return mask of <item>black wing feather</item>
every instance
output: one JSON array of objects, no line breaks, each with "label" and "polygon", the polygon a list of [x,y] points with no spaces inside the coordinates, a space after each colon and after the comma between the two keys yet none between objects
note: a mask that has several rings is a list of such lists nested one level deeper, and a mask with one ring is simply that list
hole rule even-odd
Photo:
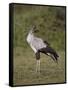
[{"label": "black wing feather", "polygon": [[[48,55],[48,53],[51,54],[50,57],[52,57],[53,60],[56,60],[57,62],[58,58],[59,57],[55,50],[52,48],[48,46],[45,48],[40,49],[39,52],[45,53],[44,54]],[[51,55],[53,55],[53,57]],[[53,58],[53,57],[55,57]],[[55,59],[54,59],[55,58]]]},{"label": "black wing feather", "polygon": [[45,44],[50,45],[47,41],[44,41]]}]

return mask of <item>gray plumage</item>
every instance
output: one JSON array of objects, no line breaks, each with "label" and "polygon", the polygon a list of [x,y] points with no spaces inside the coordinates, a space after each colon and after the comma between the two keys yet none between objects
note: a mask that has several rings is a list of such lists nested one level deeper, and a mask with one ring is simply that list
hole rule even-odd
[{"label": "gray plumage", "polygon": [[40,49],[44,47],[45,49],[47,45],[47,43],[46,45],[42,39],[35,36],[34,37],[33,31],[34,33],[33,29],[33,27],[29,32],[27,37],[27,41],[35,53]]},{"label": "gray plumage", "polygon": [[34,33],[35,32],[37,31],[35,26],[33,26],[31,30],[29,32],[27,37],[27,41],[30,46],[33,50],[35,52],[36,58],[38,61],[40,58],[40,52],[45,54],[51,57],[52,59],[57,61],[58,55],[55,50],[51,47],[50,48],[50,44],[46,41],[43,41],[42,39],[35,36]]}]

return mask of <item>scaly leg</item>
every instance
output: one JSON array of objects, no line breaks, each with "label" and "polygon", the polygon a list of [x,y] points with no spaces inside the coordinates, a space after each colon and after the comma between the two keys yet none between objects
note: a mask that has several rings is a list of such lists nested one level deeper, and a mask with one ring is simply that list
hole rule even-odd
[{"label": "scaly leg", "polygon": [[36,72],[40,72],[40,60],[35,60],[37,61],[36,64]]}]

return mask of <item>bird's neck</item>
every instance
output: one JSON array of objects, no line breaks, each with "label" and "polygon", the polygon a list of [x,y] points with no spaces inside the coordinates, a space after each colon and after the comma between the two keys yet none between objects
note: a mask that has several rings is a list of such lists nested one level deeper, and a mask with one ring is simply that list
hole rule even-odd
[{"label": "bird's neck", "polygon": [[29,43],[34,39],[34,35],[32,31],[31,30],[28,34],[27,39],[28,44]]},{"label": "bird's neck", "polygon": [[28,34],[28,36],[34,36],[33,32],[32,31],[31,29]]}]

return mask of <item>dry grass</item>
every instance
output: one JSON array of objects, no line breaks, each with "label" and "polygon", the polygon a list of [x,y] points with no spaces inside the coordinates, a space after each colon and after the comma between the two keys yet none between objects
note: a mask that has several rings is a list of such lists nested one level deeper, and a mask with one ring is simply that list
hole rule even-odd
[{"label": "dry grass", "polygon": [[61,83],[65,82],[65,52],[63,52],[59,51],[58,54],[59,52],[59,57],[58,64],[56,63],[52,60],[51,59],[51,58],[42,54],[41,55],[41,60],[40,58],[41,62],[41,70],[40,74],[36,73],[36,62],[34,54],[31,49],[29,50],[23,51],[23,49],[18,47],[19,48],[15,48],[14,51],[14,83],[13,81],[14,85],[24,85],[37,84],[41,84],[56,83]]}]

